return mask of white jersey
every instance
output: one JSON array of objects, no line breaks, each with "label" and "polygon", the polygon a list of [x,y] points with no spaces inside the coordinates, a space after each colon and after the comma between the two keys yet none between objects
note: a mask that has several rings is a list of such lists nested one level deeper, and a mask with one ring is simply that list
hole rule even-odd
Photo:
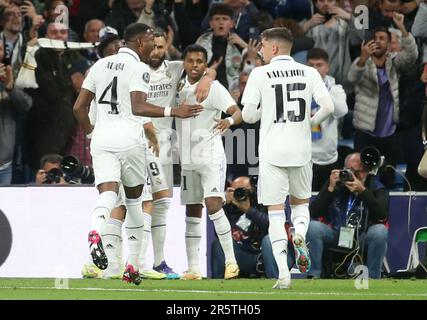
[{"label": "white jersey", "polygon": [[[191,170],[214,163],[218,164],[223,161],[225,153],[222,142],[221,135],[215,135],[212,130],[216,124],[215,119],[221,119],[221,112],[227,112],[228,108],[237,104],[227,90],[217,81],[213,81],[210,90],[208,97],[200,103],[204,109],[196,118],[176,119],[176,124],[179,142],[179,149],[182,169]],[[191,85],[186,78],[184,86],[177,94],[177,103],[182,103],[185,101],[189,104],[197,104],[195,93],[195,89],[199,82]]]},{"label": "white jersey", "polygon": [[[150,69],[150,76],[149,93],[147,99],[148,102],[161,107],[175,107],[175,102],[177,86],[183,70],[183,61],[164,61],[157,70]],[[161,118],[153,118],[152,121],[158,133],[166,129],[171,131],[173,118],[171,117],[165,117]]]},{"label": "white jersey", "polygon": [[132,112],[130,97],[130,93],[134,91],[140,91],[148,94],[149,90],[148,86],[150,78],[148,66],[141,62],[138,56],[133,50],[126,48],[121,48],[118,54],[104,58],[96,62],[91,68],[86,78],[83,83],[82,87],[94,93],[97,107],[96,118],[96,125],[93,132],[91,144],[91,149],[103,150],[115,152],[125,151],[137,146],[144,144],[143,125],[141,117],[134,116]]},{"label": "white jersey", "polygon": [[261,118],[259,152],[260,161],[266,161],[273,165],[281,167],[298,167],[303,166],[311,160],[311,137],[310,108],[313,96],[317,102],[323,97],[330,95],[320,75],[316,69],[296,62],[289,56],[282,55],[272,59],[270,64],[252,69],[242,99],[242,104],[261,105]]}]

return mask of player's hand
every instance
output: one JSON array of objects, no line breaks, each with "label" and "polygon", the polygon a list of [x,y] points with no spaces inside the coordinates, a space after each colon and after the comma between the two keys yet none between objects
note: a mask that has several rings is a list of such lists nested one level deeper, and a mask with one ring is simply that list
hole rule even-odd
[{"label": "player's hand", "polygon": [[160,149],[159,144],[157,143],[153,143],[150,141],[148,141],[148,147],[153,153],[156,157],[159,157]]},{"label": "player's hand", "polygon": [[172,108],[172,112],[171,116],[182,118],[196,117],[197,116],[203,111],[203,107],[200,105],[189,105],[185,103],[183,103],[177,108]]},{"label": "player's hand", "polygon": [[340,170],[336,169],[334,169],[333,171],[332,169],[329,179],[329,183],[328,190],[329,192],[333,192],[335,190],[337,182],[339,181],[339,174]]},{"label": "player's hand", "polygon": [[37,171],[35,179],[35,184],[39,185],[40,184],[44,184],[46,182],[46,178],[47,174],[45,170],[40,169],[40,170]]},{"label": "player's hand", "polygon": [[204,75],[197,86],[195,94],[196,94],[196,101],[200,103],[201,102],[205,100],[208,96],[210,91],[210,88],[212,83],[212,79]]},{"label": "player's hand", "polygon": [[226,119],[215,119],[213,120],[217,123],[216,124],[213,128],[214,133],[218,134],[222,134],[229,129],[231,125],[229,121]]}]

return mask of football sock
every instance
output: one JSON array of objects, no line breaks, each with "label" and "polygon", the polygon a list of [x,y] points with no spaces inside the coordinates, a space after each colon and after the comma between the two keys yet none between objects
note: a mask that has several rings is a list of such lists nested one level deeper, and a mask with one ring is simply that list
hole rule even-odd
[{"label": "football sock", "polygon": [[289,269],[287,263],[287,246],[288,242],[287,235],[285,229],[285,213],[281,210],[269,211],[269,235],[272,247],[273,254],[279,270],[279,279],[284,277],[289,276]]},{"label": "football sock", "polygon": [[122,238],[122,228],[123,222],[117,219],[110,218],[107,223],[104,230],[103,236],[104,248],[107,255],[108,261],[108,267],[112,266],[113,267],[117,267],[120,265],[119,254],[119,247],[121,246]]},{"label": "football sock", "polygon": [[144,225],[144,219],[142,207],[142,197],[136,199],[130,199],[126,198],[125,203],[126,201],[127,212],[125,226],[127,236],[128,244],[129,255],[127,263],[133,265],[137,270],[139,267],[139,255],[141,251],[142,240],[144,231],[143,229]]},{"label": "football sock", "polygon": [[151,225],[152,219],[151,215],[145,212],[143,213],[144,219],[144,225],[143,229],[144,231],[142,241],[141,250],[139,258],[140,266],[140,267],[143,271],[147,265],[146,262],[146,257],[147,249],[149,245],[150,241],[151,229]]},{"label": "football sock", "polygon": [[304,204],[296,205],[292,205],[291,208],[291,218],[295,231],[295,235],[300,235],[305,241],[305,237],[308,229],[310,218],[309,209],[309,205],[310,204],[306,203]]},{"label": "football sock", "polygon": [[94,211],[93,209],[92,215],[91,222],[92,220],[91,226],[92,230],[96,230],[100,235],[103,233],[103,229],[108,219],[110,214],[116,203],[117,195],[114,191],[106,191],[99,194],[99,195],[96,201]]},{"label": "football sock", "polygon": [[186,217],[185,222],[186,222],[185,239],[187,258],[189,271],[200,273],[199,262],[199,250],[201,239],[201,218],[195,217]]},{"label": "football sock", "polygon": [[151,230],[152,236],[153,247],[154,259],[154,266],[157,266],[161,264],[161,262],[165,260],[164,255],[164,246],[166,234],[166,221],[167,213],[169,209],[171,202],[170,198],[164,198],[153,201],[153,210]]},{"label": "football sock", "polygon": [[233,241],[231,235],[231,227],[228,219],[225,214],[223,208],[221,210],[213,214],[209,215],[209,219],[210,218],[214,224],[215,230],[217,234],[222,248],[224,252],[225,258],[225,264],[232,263],[236,263],[235,255],[234,254]]}]

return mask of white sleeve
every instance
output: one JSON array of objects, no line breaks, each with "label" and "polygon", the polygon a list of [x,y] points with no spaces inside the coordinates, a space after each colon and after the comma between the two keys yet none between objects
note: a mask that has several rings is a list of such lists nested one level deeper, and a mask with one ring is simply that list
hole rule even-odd
[{"label": "white sleeve", "polygon": [[261,110],[256,108],[258,108],[258,105],[247,103],[244,107],[242,111],[242,117],[244,122],[249,123],[255,123],[260,120],[261,116]]},{"label": "white sleeve", "polygon": [[88,90],[95,94],[96,94],[96,89],[94,77],[95,72],[96,64],[95,65],[91,67],[86,77],[83,82],[82,87],[83,88]]},{"label": "white sleeve", "polygon": [[258,71],[257,73],[258,68],[254,68],[250,74],[241,100],[243,105],[251,104],[254,105],[258,106],[261,100],[261,87],[259,83],[259,76],[257,76]]},{"label": "white sleeve", "polygon": [[135,70],[132,74],[130,78],[129,92],[138,91],[143,92],[147,94],[149,93],[149,88],[150,74],[148,66],[143,63],[139,63],[135,65]]},{"label": "white sleeve", "polygon": [[96,100],[92,100],[92,101],[89,108],[89,117],[91,125],[95,126],[97,115],[97,105],[95,101]]},{"label": "white sleeve", "polygon": [[326,96],[324,96],[317,100],[316,99],[317,103],[320,107],[319,109],[311,119],[311,125],[314,126],[318,125],[322,122],[329,117],[330,114],[334,112],[334,105],[332,100],[329,94]]},{"label": "white sleeve", "polygon": [[[229,93],[226,88],[217,81],[214,81],[211,86],[209,95],[207,99],[206,100],[207,104],[209,104],[214,108],[218,109],[227,114],[227,110],[232,106],[237,105],[236,103]],[[204,104],[202,101],[202,105]]]},{"label": "white sleeve", "polygon": [[313,97],[316,102],[320,105],[319,101],[322,97],[326,96],[330,96],[329,92],[324,82],[319,73],[316,69],[312,68],[311,67],[312,72],[311,75],[312,79],[313,93]]},{"label": "white sleeve", "polygon": [[334,109],[333,116],[337,119],[342,117],[348,113],[348,108],[346,100],[346,94],[341,85],[333,85],[329,92],[332,99],[334,105]]}]

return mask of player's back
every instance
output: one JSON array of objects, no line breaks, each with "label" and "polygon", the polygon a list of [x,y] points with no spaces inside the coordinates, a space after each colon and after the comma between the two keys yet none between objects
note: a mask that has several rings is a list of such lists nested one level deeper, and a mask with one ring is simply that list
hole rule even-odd
[{"label": "player's back", "polygon": [[254,69],[251,74],[253,80],[246,89],[251,90],[259,90],[260,100],[262,110],[261,117],[260,140],[259,150],[260,160],[265,160],[277,166],[303,166],[311,159],[311,139],[310,108],[312,99],[319,81],[323,83],[317,71],[312,68],[296,62],[288,56],[280,56],[272,60],[270,64]]},{"label": "player's back", "polygon": [[84,82],[83,87],[95,93],[95,100],[97,105],[96,122],[91,144],[91,148],[112,151],[125,151],[143,143],[143,129],[141,119],[133,115],[131,105],[130,92],[135,91],[140,91],[148,93],[149,71],[147,66],[140,62],[138,55],[133,51],[127,48],[121,48],[118,54],[104,58],[95,63]]}]

